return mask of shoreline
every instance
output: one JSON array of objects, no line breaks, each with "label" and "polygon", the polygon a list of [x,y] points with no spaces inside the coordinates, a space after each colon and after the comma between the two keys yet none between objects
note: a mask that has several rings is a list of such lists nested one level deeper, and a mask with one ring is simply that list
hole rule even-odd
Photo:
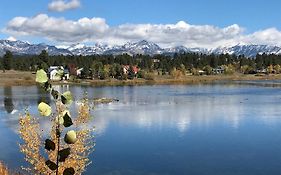
[{"label": "shoreline", "polygon": [[[281,74],[278,74],[260,75],[261,76],[253,75],[235,74],[233,75],[211,75],[205,76],[207,75],[199,76],[187,75],[181,78],[176,79],[169,76],[158,76],[153,80],[138,79],[128,80],[118,80],[114,79],[100,80],[87,80],[89,79],[83,80],[79,79],[72,81],[51,82],[56,85],[65,84],[73,84],[97,86],[128,86],[151,85],[178,85],[199,84],[212,83],[220,81],[237,81],[268,80],[281,80]],[[20,71],[16,71],[10,70],[12,71],[0,72],[0,86],[29,86],[36,85],[35,78],[35,74],[31,72]]]}]

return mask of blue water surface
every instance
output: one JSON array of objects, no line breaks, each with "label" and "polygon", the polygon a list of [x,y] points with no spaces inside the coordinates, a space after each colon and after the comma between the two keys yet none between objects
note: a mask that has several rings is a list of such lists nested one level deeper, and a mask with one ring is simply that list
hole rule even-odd
[{"label": "blue water surface", "polygon": [[[95,127],[95,150],[90,157],[93,163],[89,166],[84,174],[91,175],[147,175],[256,175],[281,175],[281,86],[275,85],[279,82],[254,82],[221,83],[209,85],[174,85],[140,86],[107,87],[73,86],[59,86],[60,91],[69,90],[74,94],[77,101],[86,91],[90,100],[97,97],[117,98],[119,102],[96,106],[93,112],[94,118],[91,124]],[[37,114],[36,107],[39,101],[52,101],[49,95],[41,91],[36,87],[1,87],[0,92],[0,136],[1,140],[0,147],[0,159],[14,169],[18,169],[21,165],[25,166],[24,157],[19,151],[18,143],[21,141],[17,133],[19,116],[27,107],[32,113]],[[43,118],[42,122],[47,124],[48,120]]]}]

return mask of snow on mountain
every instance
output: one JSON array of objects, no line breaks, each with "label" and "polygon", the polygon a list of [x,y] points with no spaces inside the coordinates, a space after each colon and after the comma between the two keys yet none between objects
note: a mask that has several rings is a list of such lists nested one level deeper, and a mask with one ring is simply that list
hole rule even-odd
[{"label": "snow on mountain", "polygon": [[157,44],[150,42],[149,42],[145,40],[141,40],[143,41],[135,42],[133,43],[129,42],[121,46],[114,46],[111,48],[105,51],[104,54],[110,54],[117,55],[126,53],[130,55],[134,55],[138,54],[149,55],[162,54],[164,51],[164,49],[160,48]]},{"label": "snow on mountain", "polygon": [[271,54],[280,54],[281,52],[281,48],[277,46],[263,45],[253,45],[255,44],[247,45],[243,44],[239,44],[231,47],[219,47],[215,49],[209,51],[209,53],[220,54],[224,54],[228,53],[229,54],[244,55],[248,57],[254,57],[258,54],[264,54],[262,53]]},{"label": "snow on mountain", "polygon": [[184,46],[176,46],[178,47],[167,48],[165,49],[165,53],[172,53],[170,54],[175,53],[208,53],[208,49],[202,48],[187,48]]},{"label": "snow on mountain", "polygon": [[40,54],[42,50],[47,50],[50,55],[70,55],[72,54],[69,50],[65,49],[60,49],[54,46],[52,46],[44,44],[30,44],[30,43],[17,40],[18,41],[4,40],[0,40],[0,55],[4,55],[7,50],[8,50],[17,55],[36,55]]},{"label": "snow on mountain", "polygon": [[96,43],[95,45],[91,46],[87,46],[83,44],[76,44],[69,46],[52,46],[44,44],[30,44],[30,43],[17,40],[0,40],[0,56],[4,55],[7,50],[9,50],[15,54],[20,55],[35,55],[40,54],[42,50],[47,50],[50,55],[83,55],[108,54],[117,55],[126,53],[130,55],[134,55],[139,54],[148,55],[163,54],[172,55],[175,53],[188,53],[219,54],[232,54],[241,55],[243,54],[248,57],[254,57],[258,54],[264,54],[262,53],[271,54],[281,54],[281,47],[276,46],[264,45],[254,45],[238,44],[234,46],[226,47],[219,47],[214,49],[196,48],[188,48],[184,46],[180,46],[168,48],[162,48],[155,43],[144,40],[137,42],[130,42],[123,45],[110,46],[108,45]]},{"label": "snow on mountain", "polygon": [[74,44],[68,47],[67,49],[70,51],[76,50],[79,49],[84,49],[82,48],[87,47],[83,44],[77,43],[79,44]]},{"label": "snow on mountain", "polygon": [[163,53],[164,49],[160,48],[157,44],[151,42],[145,41],[147,40],[143,40],[138,42],[132,43],[128,43],[123,46],[124,49],[128,51],[132,54],[141,54],[152,55],[159,54]]},{"label": "snow on mountain", "polygon": [[99,44],[98,43],[93,46],[86,46],[82,44],[78,44],[70,46],[68,49],[70,51],[75,55],[85,55],[83,56],[87,55],[102,54],[108,50],[112,48],[111,47],[107,45]]}]

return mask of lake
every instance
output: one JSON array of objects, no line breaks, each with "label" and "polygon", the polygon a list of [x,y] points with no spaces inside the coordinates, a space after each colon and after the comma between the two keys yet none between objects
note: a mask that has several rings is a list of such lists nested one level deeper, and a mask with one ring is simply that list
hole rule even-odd
[{"label": "lake", "polygon": [[[92,163],[84,174],[91,175],[181,175],[281,175],[281,82],[254,81],[252,82],[243,82],[221,83],[205,85],[168,85],[146,86],[102,87],[78,86],[68,86],[56,87],[62,90],[71,90],[75,95],[75,99],[82,98],[84,91],[88,93],[89,100],[96,97],[116,98],[120,101],[109,104],[98,105],[93,112],[94,118],[91,124],[95,127],[95,139],[96,143],[95,150],[90,156]],[[36,115],[38,102],[42,99],[51,100],[49,95],[42,92],[36,87],[0,87],[0,136],[1,140],[0,149],[0,157],[9,167],[16,169],[25,164],[24,157],[19,151],[18,144],[20,140],[17,134],[19,114],[27,108]]]}]

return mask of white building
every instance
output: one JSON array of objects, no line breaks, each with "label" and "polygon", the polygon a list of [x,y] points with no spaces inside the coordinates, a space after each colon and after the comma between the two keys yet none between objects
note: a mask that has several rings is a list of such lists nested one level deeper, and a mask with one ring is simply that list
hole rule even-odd
[{"label": "white building", "polygon": [[68,70],[63,68],[63,66],[50,66],[48,70],[49,79],[52,80],[58,81],[63,80],[68,80],[69,78],[69,72]]}]

